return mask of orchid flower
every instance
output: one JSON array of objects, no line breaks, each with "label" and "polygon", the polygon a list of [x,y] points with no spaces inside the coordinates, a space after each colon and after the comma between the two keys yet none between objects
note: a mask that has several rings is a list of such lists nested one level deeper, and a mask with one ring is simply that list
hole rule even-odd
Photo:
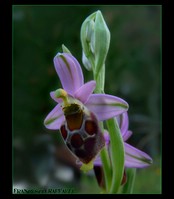
[{"label": "orchid flower", "polygon": [[50,93],[51,98],[57,103],[58,103],[52,111],[48,115],[44,121],[46,128],[54,130],[58,130],[59,129],[65,142],[72,154],[76,156],[79,160],[85,164],[87,164],[94,160],[99,151],[105,146],[105,142],[103,134],[99,126],[99,121],[103,121],[121,114],[128,110],[128,104],[121,98],[106,94],[92,94],[94,90],[96,85],[96,81],[90,81],[84,84],[84,79],[81,67],[77,60],[69,53],[58,53],[54,58],[54,65],[57,73],[60,79],[63,89],[59,89]]},{"label": "orchid flower", "polygon": [[[124,113],[116,117],[117,120],[119,125],[124,143],[125,155],[125,167],[130,168],[143,168],[149,166],[152,162],[152,158],[144,152],[134,147],[127,143],[126,142],[130,137],[132,135],[132,131],[128,130],[129,122],[128,118],[128,114],[129,113],[125,112]],[[106,144],[108,147],[109,150],[110,141],[110,138],[109,133],[105,130],[104,136]],[[99,166],[102,164],[99,156],[95,159],[94,164],[94,165]]]}]

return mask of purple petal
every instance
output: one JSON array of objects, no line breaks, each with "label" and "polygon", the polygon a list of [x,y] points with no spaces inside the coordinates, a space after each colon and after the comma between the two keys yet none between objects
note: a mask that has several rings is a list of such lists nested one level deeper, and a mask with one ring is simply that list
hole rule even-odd
[{"label": "purple petal", "polygon": [[78,62],[71,54],[67,53],[58,53],[54,58],[54,63],[56,71],[61,81],[62,85],[62,86],[67,92],[73,96],[76,91],[83,85],[84,81],[82,70],[79,63]]},{"label": "purple petal", "polygon": [[110,137],[108,131],[104,130],[104,137],[106,145],[107,146],[109,146],[110,141]]},{"label": "purple petal", "polygon": [[129,130],[125,132],[124,135],[122,133],[123,141],[124,141],[128,140],[131,135],[132,135],[132,131]]},{"label": "purple petal", "polygon": [[53,92],[50,92],[50,95],[53,100],[58,103],[61,103],[62,101],[62,99],[60,98],[56,98],[55,95],[55,91],[51,91]]},{"label": "purple petal", "polygon": [[129,124],[129,120],[127,111],[122,114],[116,117],[120,128],[121,130],[121,131],[123,138],[125,133],[126,135],[128,128]]},{"label": "purple petal", "polygon": [[85,103],[88,99],[90,95],[91,95],[95,88],[96,84],[96,83],[95,81],[91,81],[87,83],[80,87],[76,92],[74,96],[76,96],[74,97],[78,99],[82,102]]},{"label": "purple petal", "polygon": [[122,99],[111,95],[101,94],[91,94],[86,104],[86,105],[89,109],[90,110],[95,113],[99,121],[107,120],[108,119],[116,116],[123,113],[123,112],[127,111],[128,107],[128,104]]},{"label": "purple petal", "polygon": [[60,127],[65,120],[65,118],[60,105],[59,103],[48,115],[44,121],[44,126],[45,124],[46,128],[56,130],[56,129],[60,129]]},{"label": "purple petal", "polygon": [[152,165],[152,160],[150,156],[134,147],[126,143],[124,143],[125,149],[125,167],[137,168],[141,168],[149,166],[151,163]]},{"label": "purple petal", "polygon": [[94,166],[102,166],[102,162],[100,156],[98,155],[94,161],[94,163],[93,161]]}]

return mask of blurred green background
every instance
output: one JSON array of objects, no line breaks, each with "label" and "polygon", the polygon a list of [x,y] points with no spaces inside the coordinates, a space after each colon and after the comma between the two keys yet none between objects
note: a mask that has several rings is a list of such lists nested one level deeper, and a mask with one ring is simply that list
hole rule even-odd
[{"label": "blurred green background", "polygon": [[58,51],[61,52],[61,45],[65,44],[80,63],[82,67],[86,81],[92,80],[92,75],[83,66],[81,61],[82,51],[80,40],[80,31],[81,25],[87,16],[97,10],[101,11],[111,33],[111,42],[109,51],[106,62],[106,75],[105,92],[125,99],[129,104],[129,110],[130,122],[129,129],[133,130],[133,135],[129,141],[129,143],[146,152],[153,158],[154,162],[151,167],[137,170],[134,193],[161,193],[161,80],[161,6],[155,6],[47,6],[23,6],[15,5],[13,8],[13,112],[13,182],[14,188],[55,188],[66,187],[73,188],[76,193],[98,193],[99,189],[96,181],[93,172],[85,175],[79,171],[72,156],[68,153],[58,132],[49,130],[44,127],[43,122],[46,116],[52,109],[56,105],[50,97],[49,92],[61,87],[59,79],[55,71],[53,63],[53,58]]}]

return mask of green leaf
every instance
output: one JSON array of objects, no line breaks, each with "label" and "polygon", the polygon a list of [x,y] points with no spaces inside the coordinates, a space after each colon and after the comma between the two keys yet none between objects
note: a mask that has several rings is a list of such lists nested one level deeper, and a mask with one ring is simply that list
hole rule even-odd
[{"label": "green leaf", "polygon": [[134,183],[136,174],[136,169],[134,168],[129,168],[126,170],[127,180],[127,181],[123,188],[122,193],[130,194],[134,193],[133,192]]},{"label": "green leaf", "polygon": [[121,184],[124,170],[124,148],[123,141],[120,130],[118,126],[117,121],[113,118],[106,121],[107,125],[110,135],[111,154],[111,161],[113,170],[111,187],[110,192],[111,193],[117,193]]}]

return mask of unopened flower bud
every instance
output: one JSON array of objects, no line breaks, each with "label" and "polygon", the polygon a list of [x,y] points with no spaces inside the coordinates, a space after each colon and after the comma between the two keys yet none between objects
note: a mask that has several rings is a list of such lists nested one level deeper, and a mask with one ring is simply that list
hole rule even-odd
[{"label": "unopened flower bud", "polygon": [[97,77],[100,72],[101,68],[104,67],[105,62],[109,47],[110,41],[110,33],[108,28],[100,11],[97,11],[86,18],[86,19],[83,23],[81,29],[81,40],[83,52],[82,59],[85,66],[88,70],[93,68],[93,71],[96,76]]}]

